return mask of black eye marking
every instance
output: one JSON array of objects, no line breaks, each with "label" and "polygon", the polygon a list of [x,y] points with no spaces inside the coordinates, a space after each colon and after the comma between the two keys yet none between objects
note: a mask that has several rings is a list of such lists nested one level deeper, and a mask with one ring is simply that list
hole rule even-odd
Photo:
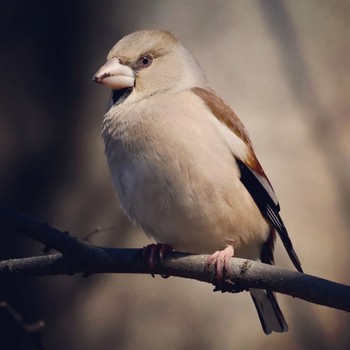
[{"label": "black eye marking", "polygon": [[150,55],[146,54],[141,56],[140,56],[137,61],[137,67],[140,68],[145,68],[151,65],[152,61],[153,61],[153,57]]}]

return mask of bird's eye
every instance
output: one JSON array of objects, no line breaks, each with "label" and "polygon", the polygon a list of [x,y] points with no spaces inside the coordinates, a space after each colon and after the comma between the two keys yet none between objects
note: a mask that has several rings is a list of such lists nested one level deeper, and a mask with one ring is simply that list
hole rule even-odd
[{"label": "bird's eye", "polygon": [[148,55],[144,55],[140,57],[138,61],[138,65],[140,68],[144,68],[149,66],[152,62],[153,60],[152,56]]}]

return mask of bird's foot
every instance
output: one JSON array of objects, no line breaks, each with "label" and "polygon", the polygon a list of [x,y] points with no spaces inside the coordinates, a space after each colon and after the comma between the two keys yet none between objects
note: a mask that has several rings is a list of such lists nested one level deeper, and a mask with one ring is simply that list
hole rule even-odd
[{"label": "bird's foot", "polygon": [[215,269],[216,280],[216,284],[218,287],[223,286],[225,271],[229,270],[228,266],[229,266],[228,262],[234,255],[234,250],[232,246],[228,245],[226,248],[220,251],[217,251],[208,258],[207,263],[207,268],[208,268],[212,265],[214,265]]},{"label": "bird's foot", "polygon": [[156,262],[156,261],[158,257],[161,263],[162,263],[166,254],[174,249],[168,244],[158,243],[156,244],[151,244],[144,247],[142,252],[142,256],[144,260],[148,265],[150,272],[154,269]]}]

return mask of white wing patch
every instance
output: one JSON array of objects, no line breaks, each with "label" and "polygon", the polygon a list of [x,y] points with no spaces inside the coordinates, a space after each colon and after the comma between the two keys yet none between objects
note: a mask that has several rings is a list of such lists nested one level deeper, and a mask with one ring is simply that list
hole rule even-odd
[{"label": "white wing patch", "polygon": [[245,142],[241,139],[224,124],[220,121],[213,115],[209,109],[208,110],[211,115],[210,119],[216,129],[234,156],[239,159],[244,163],[249,153],[249,149]]}]

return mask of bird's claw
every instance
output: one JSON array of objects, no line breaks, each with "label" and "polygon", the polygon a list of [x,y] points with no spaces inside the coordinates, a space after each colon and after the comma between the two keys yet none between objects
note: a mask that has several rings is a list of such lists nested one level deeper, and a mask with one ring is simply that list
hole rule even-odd
[{"label": "bird's claw", "polygon": [[217,251],[208,258],[207,263],[207,269],[211,268],[209,267],[213,265],[214,265],[215,269],[216,283],[220,290],[223,284],[224,280],[225,272],[230,270],[229,269],[229,261],[234,255],[234,250],[232,246],[228,245],[226,248],[220,251]]},{"label": "bird's claw", "polygon": [[144,247],[142,252],[142,256],[144,260],[148,265],[150,272],[151,270],[151,273],[155,266],[157,258],[159,258],[160,262],[162,263],[166,254],[174,249],[170,246],[171,245],[160,243],[156,243],[158,244],[151,244]]}]

